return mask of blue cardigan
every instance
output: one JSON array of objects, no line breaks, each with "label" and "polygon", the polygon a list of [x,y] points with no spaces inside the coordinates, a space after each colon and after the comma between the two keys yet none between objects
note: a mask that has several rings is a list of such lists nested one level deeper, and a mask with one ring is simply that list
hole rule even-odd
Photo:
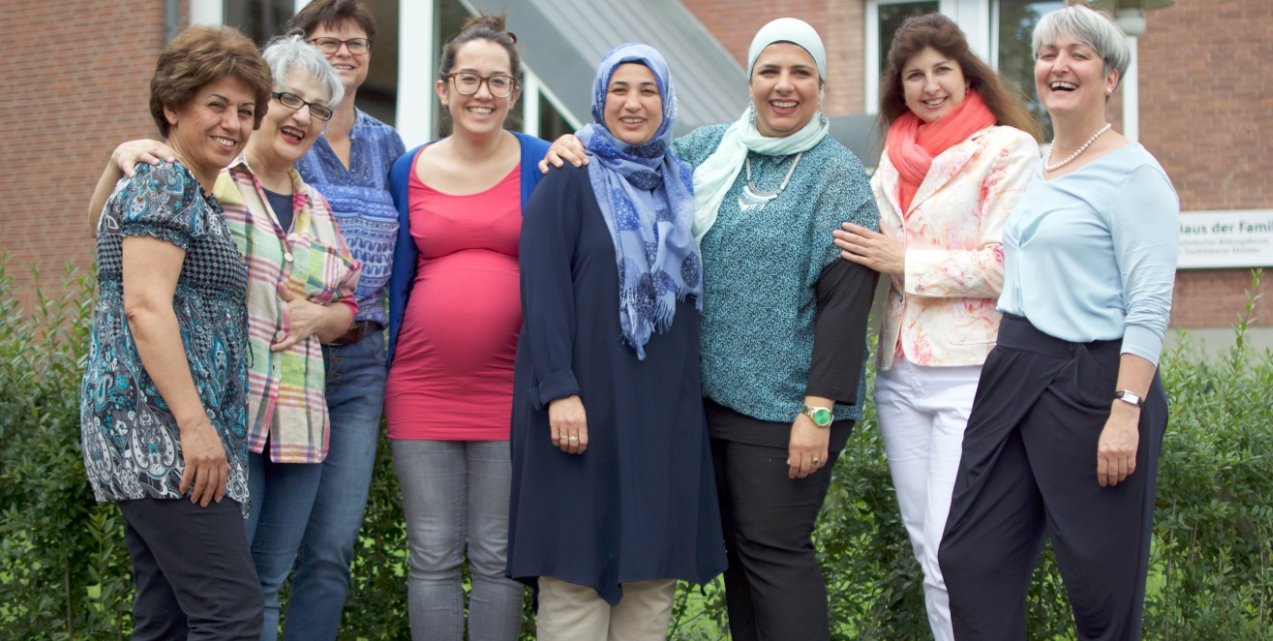
[{"label": "blue cardigan", "polygon": [[[410,233],[410,215],[408,199],[410,177],[417,155],[428,144],[415,147],[392,164],[389,176],[389,189],[398,212],[399,224],[393,257],[393,263],[389,286],[389,343],[386,364],[392,363],[398,332],[401,326],[406,306],[415,277],[418,252]],[[542,176],[537,164],[546,155],[550,143],[536,137],[511,131],[517,137],[521,150],[520,168],[521,204],[523,208]]]}]

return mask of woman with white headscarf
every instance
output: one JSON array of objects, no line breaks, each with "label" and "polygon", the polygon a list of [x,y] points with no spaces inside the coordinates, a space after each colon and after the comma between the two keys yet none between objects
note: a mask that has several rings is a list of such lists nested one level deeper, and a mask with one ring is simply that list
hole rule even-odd
[{"label": "woman with white headscarf", "polygon": [[[830,470],[862,413],[866,320],[878,274],[868,268],[840,260],[830,236],[844,221],[878,230],[878,213],[861,164],[853,154],[828,135],[828,123],[820,109],[827,64],[822,41],[810,24],[783,17],[762,27],[749,47],[749,107],[735,123],[702,127],[675,141],[672,149],[694,167],[695,233],[704,257],[704,301],[700,350],[705,411],[709,426],[729,567],[725,573],[730,629],[735,641],[782,639],[816,641],[829,638],[825,587],[810,536],[829,484]],[[547,161],[578,160],[569,140],[558,140]]]},{"label": "woman with white headscarf", "polygon": [[879,215],[859,160],[830,136],[820,105],[826,70],[825,55],[819,35],[805,22],[785,17],[760,29],[749,48],[750,107],[736,123],[699,128],[678,142],[677,149],[695,167],[696,237],[700,239],[706,269],[700,362],[729,564],[725,577],[731,634],[736,641],[779,639],[819,640],[829,638],[825,587],[810,535],[829,484],[830,470],[861,415],[867,315],[877,277],[873,270],[840,260],[829,238],[844,220],[877,229]]}]

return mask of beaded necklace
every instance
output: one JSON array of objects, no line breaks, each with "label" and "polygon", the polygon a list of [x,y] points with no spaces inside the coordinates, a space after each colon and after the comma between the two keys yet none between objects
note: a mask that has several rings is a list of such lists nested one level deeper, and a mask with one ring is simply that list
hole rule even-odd
[{"label": "beaded necklace", "polygon": [[1102,135],[1113,127],[1110,123],[1107,123],[1094,134],[1074,152],[1066,158],[1055,164],[1049,164],[1054,146],[1049,148],[1047,157],[1045,159],[1045,171],[1054,171],[1063,167],[1074,161]]}]

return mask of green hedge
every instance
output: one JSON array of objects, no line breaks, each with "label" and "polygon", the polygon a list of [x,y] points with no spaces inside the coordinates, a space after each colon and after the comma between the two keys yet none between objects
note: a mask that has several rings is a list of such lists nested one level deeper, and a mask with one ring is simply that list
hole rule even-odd
[{"label": "green hedge", "polygon": [[[66,270],[59,298],[37,294],[34,308],[20,311],[4,259],[0,258],[0,628],[13,639],[119,639],[129,634],[132,587],[118,510],[95,504],[84,476],[78,443],[78,391],[93,297],[91,277]],[[1161,369],[1172,412],[1159,474],[1159,495],[1145,618],[1146,640],[1267,640],[1273,627],[1273,438],[1273,354],[1255,353],[1245,345],[1245,319],[1236,327],[1237,347],[1206,359],[1188,343],[1164,355]],[[904,535],[873,415],[866,418],[834,471],[833,484],[817,532],[830,597],[835,639],[906,640],[927,638],[920,575]],[[409,639],[406,622],[405,529],[388,447],[382,445],[344,620],[343,639]],[[678,594],[672,639],[726,639],[723,590],[718,582],[700,589],[684,587]],[[1030,639],[1072,639],[1072,620],[1056,568],[1045,553],[1030,598]],[[528,614],[525,639],[534,629]]]}]

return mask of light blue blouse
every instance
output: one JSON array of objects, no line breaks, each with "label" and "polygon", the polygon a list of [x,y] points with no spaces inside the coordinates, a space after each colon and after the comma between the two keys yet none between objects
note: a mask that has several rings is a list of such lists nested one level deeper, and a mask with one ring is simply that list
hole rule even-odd
[{"label": "light blue blouse", "polygon": [[1133,142],[1057,179],[1044,180],[1041,162],[1003,233],[1005,281],[998,305],[1001,311],[1026,317],[1034,326],[1049,335],[1071,342],[1122,339],[1122,351],[1157,363],[1169,317],[1178,250],[1179,200],[1168,176],[1156,159],[1140,145]]}]

